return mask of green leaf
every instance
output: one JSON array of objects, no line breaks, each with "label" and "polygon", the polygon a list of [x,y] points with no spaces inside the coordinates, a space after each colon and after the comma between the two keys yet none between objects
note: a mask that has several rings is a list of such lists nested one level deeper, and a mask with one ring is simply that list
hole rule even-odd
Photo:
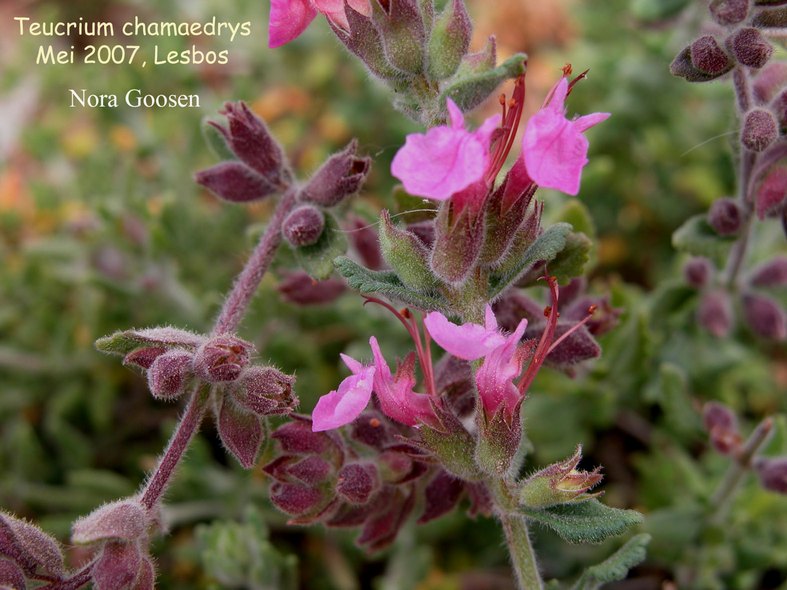
[{"label": "green leaf", "polygon": [[672,237],[672,244],[676,249],[697,256],[704,256],[713,260],[717,267],[722,268],[734,241],[734,238],[724,238],[718,235],[708,223],[705,215],[701,214],[690,218],[679,228],[675,231]]},{"label": "green leaf", "polygon": [[211,122],[210,118],[204,117],[201,122],[201,130],[204,138],[210,150],[219,158],[225,160],[233,160],[237,159],[229,147],[223,135]]},{"label": "green leaf", "polygon": [[505,270],[504,274],[493,276],[490,280],[490,298],[500,293],[513,283],[536,262],[551,262],[565,248],[568,236],[572,228],[568,223],[557,223],[544,231],[527,249],[522,256],[515,258],[515,264]]},{"label": "green leaf", "polygon": [[703,431],[699,415],[693,406],[692,401],[689,395],[687,377],[683,369],[673,363],[663,363],[660,368],[659,375],[661,398],[660,402],[664,412],[664,421],[667,428],[677,434],[687,436],[696,435]]},{"label": "green leaf", "polygon": [[639,534],[632,538],[609,558],[603,562],[587,569],[574,586],[572,590],[599,590],[604,584],[625,579],[630,569],[646,559],[646,548],[651,540],[651,536],[647,534]]},{"label": "green leaf", "polygon": [[326,214],[324,231],[317,242],[308,246],[293,248],[298,262],[307,273],[315,279],[320,280],[328,278],[334,270],[333,260],[347,250],[347,241],[340,229],[338,223],[332,215]]},{"label": "green leaf", "polygon": [[548,269],[549,273],[557,277],[559,284],[567,284],[573,278],[584,274],[585,267],[590,259],[590,254],[594,243],[584,233],[571,232],[566,239],[566,244],[562,251],[554,258]]},{"label": "green leaf", "polygon": [[407,288],[393,271],[371,271],[345,257],[340,257],[334,260],[335,268],[347,281],[351,287],[363,293],[379,293],[399,302],[425,310],[434,310],[447,311],[447,307],[444,301],[436,294],[420,293]]},{"label": "green leaf", "polygon": [[583,502],[558,505],[540,509],[521,507],[522,512],[530,519],[555,531],[561,538],[570,543],[599,543],[611,536],[620,534],[628,528],[641,522],[643,517],[636,511],[618,509],[606,506],[594,498]]},{"label": "green leaf", "polygon": [[160,346],[166,348],[177,347],[192,350],[196,349],[205,339],[204,337],[188,331],[172,327],[165,326],[159,327],[121,331],[105,337],[99,338],[94,344],[99,351],[111,354],[125,355],[139,348],[146,346]]},{"label": "green leaf", "polygon": [[525,72],[526,55],[521,53],[513,56],[495,68],[478,72],[463,72],[461,68],[441,95],[439,101],[441,105],[446,105],[446,98],[451,98],[463,112],[469,111],[480,105],[503,81],[516,77]]},{"label": "green leaf", "polygon": [[585,204],[576,198],[568,201],[557,213],[553,220],[568,223],[572,226],[575,232],[579,232],[584,234],[592,240],[596,238],[596,228],[591,213]]}]

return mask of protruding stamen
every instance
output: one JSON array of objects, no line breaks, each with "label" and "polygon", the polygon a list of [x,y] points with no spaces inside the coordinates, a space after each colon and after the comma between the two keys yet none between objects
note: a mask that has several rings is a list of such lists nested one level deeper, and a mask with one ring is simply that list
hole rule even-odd
[{"label": "protruding stamen", "polygon": [[552,343],[557,325],[558,313],[558,304],[559,294],[557,278],[553,276],[546,277],[550,290],[552,302],[546,328],[543,333],[527,369],[523,377],[517,386],[519,391],[524,395],[528,390],[540,368],[551,350],[550,346]]},{"label": "protruding stamen", "polygon": [[586,317],[577,323],[568,330],[553,342],[548,350],[547,355],[553,351],[565,340],[582,326],[588,323],[593,316],[593,314],[597,311],[598,305],[593,304],[588,307]]}]

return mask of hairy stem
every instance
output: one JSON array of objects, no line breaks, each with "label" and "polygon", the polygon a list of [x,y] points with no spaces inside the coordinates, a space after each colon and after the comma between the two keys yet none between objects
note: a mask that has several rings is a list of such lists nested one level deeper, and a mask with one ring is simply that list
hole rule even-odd
[{"label": "hairy stem", "polygon": [[264,233],[244,268],[236,280],[232,289],[226,300],[213,329],[213,334],[231,333],[235,332],[243,317],[247,308],[272,260],[282,240],[282,229],[283,221],[294,206],[296,193],[295,189],[291,189],[282,196]]},{"label": "hairy stem", "polygon": [[728,470],[719,486],[711,498],[710,503],[712,510],[709,522],[713,524],[720,524],[724,518],[751,465],[752,460],[758,451],[766,441],[773,427],[773,421],[770,417],[759,424],[741,449],[735,460]]},{"label": "hairy stem", "polygon": [[505,480],[499,479],[492,482],[489,487],[495,499],[498,516],[503,529],[512,564],[520,590],[543,590],[543,581],[538,570],[535,553],[531,543],[525,518],[515,513],[517,504]]},{"label": "hairy stem", "polygon": [[194,436],[199,428],[207,408],[208,397],[208,391],[200,387],[192,393],[185,411],[180,420],[154,472],[146,483],[142,493],[141,502],[146,508],[151,509],[155,507],[163,495],[175,470]]}]

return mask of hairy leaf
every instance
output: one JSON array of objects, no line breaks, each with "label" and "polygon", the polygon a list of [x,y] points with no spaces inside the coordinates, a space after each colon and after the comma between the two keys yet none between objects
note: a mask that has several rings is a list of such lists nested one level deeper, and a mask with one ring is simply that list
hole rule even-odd
[{"label": "hairy leaf", "polygon": [[540,509],[520,507],[524,514],[530,519],[555,531],[561,538],[570,543],[598,543],[604,541],[608,537],[620,534],[628,528],[642,521],[642,516],[635,511],[618,509],[606,506],[594,498],[583,502],[558,505]]},{"label": "hairy leaf", "polygon": [[572,590],[599,590],[604,584],[625,579],[630,569],[643,561],[646,556],[646,548],[652,537],[647,534],[639,534],[632,538],[610,557],[603,562],[587,569],[574,586]]}]

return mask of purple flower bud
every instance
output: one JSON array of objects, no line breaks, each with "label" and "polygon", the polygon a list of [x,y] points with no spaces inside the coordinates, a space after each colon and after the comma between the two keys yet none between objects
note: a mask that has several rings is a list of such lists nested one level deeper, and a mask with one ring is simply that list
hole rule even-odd
[{"label": "purple flower bud", "polygon": [[718,338],[724,338],[730,333],[733,323],[733,314],[731,302],[727,293],[720,290],[703,291],[697,313],[699,322],[701,326],[714,336]]},{"label": "purple flower bud", "polygon": [[139,575],[143,560],[141,552],[136,543],[118,542],[110,542],[105,545],[99,558],[92,570],[92,579],[95,590],[131,590],[133,584]]},{"label": "purple flower bud", "polygon": [[348,237],[364,266],[369,269],[374,270],[380,270],[385,267],[377,235],[373,225],[362,218],[357,216],[351,216],[348,225]]},{"label": "purple flower bud", "polygon": [[760,108],[755,108],[747,113],[744,120],[741,132],[741,143],[748,149],[752,151],[759,152],[763,151],[777,139],[779,134],[779,129],[777,121],[773,114],[768,110]]},{"label": "purple flower bud", "polygon": [[758,475],[762,486],[767,490],[782,494],[787,494],[787,457],[779,457],[774,459],[764,458],[758,458],[754,464],[754,468]]},{"label": "purple flower bud", "polygon": [[148,558],[143,557],[137,578],[134,583],[132,590],[154,590],[156,578],[155,571],[152,561]]},{"label": "purple flower bud", "polygon": [[785,201],[787,201],[787,168],[780,166],[773,166],[766,174],[764,178],[757,188],[755,195],[755,209],[759,219],[778,215],[784,208]]},{"label": "purple flower bud", "polygon": [[726,52],[722,48],[714,37],[710,35],[704,35],[693,42],[690,47],[690,56],[692,65],[698,70],[708,75],[717,77],[729,71],[733,67],[734,63]]},{"label": "purple flower bud", "polygon": [[261,416],[284,414],[292,412],[298,402],[297,397],[293,394],[292,387],[295,381],[294,377],[287,375],[271,367],[251,367],[244,370],[233,386],[231,393],[239,405],[249,411]]},{"label": "purple flower bud", "polygon": [[309,456],[289,466],[286,470],[287,475],[303,483],[311,486],[315,486],[326,481],[333,471],[333,466],[319,456]]},{"label": "purple flower bud", "polygon": [[244,102],[228,102],[220,112],[227,117],[228,128],[213,124],[224,136],[228,145],[235,155],[248,166],[262,176],[269,184],[278,188],[283,188],[290,180],[290,174],[285,162],[283,151],[271,134],[262,120],[252,113]]},{"label": "purple flower bud", "polygon": [[408,478],[413,470],[413,459],[405,454],[393,451],[385,451],[379,455],[378,460],[380,467],[383,480],[388,483],[398,483]]},{"label": "purple flower bud", "polygon": [[[560,322],[554,332],[554,339],[558,339],[569,331],[573,330],[547,357],[547,362],[558,367],[570,366],[601,356],[601,348],[585,326],[574,329],[577,323],[570,323]],[[538,337],[543,331],[543,326],[535,330],[533,334],[526,333],[524,337]]]},{"label": "purple flower bud", "polygon": [[166,352],[166,348],[153,346],[155,347],[146,347],[135,350],[125,356],[122,362],[124,366],[131,365],[135,365],[143,369],[149,369],[155,360],[157,358]]},{"label": "purple flower bud", "polygon": [[725,26],[734,25],[743,21],[748,14],[749,6],[749,0],[711,0],[709,7],[710,12],[714,20],[719,24]]},{"label": "purple flower bud", "polygon": [[689,285],[697,289],[701,289],[707,285],[713,273],[713,268],[711,263],[708,259],[701,257],[692,257],[685,265],[683,269],[684,278]]},{"label": "purple flower bud", "polygon": [[378,490],[380,485],[380,479],[375,465],[367,463],[363,464],[359,463],[352,463],[344,466],[339,473],[336,488],[337,493],[347,501],[352,504],[362,505],[367,503],[372,494]]},{"label": "purple flower bud", "polygon": [[24,590],[27,588],[25,576],[21,569],[15,564],[8,560],[0,558],[0,588],[6,588],[10,590]]},{"label": "purple flower bud", "polygon": [[386,81],[399,80],[402,76],[402,72],[396,70],[389,62],[385,54],[380,33],[369,18],[356,11],[348,5],[345,10],[349,26],[349,33],[345,31],[329,20],[329,24],[338,38],[346,47],[352,53],[360,59],[372,74]]},{"label": "purple flower bud", "polygon": [[735,200],[731,198],[720,198],[713,203],[708,213],[708,222],[718,235],[725,236],[732,236],[738,233],[741,227],[743,220],[740,208]]},{"label": "purple flower bud", "polygon": [[392,443],[394,440],[388,421],[383,415],[374,410],[368,410],[364,412],[349,425],[350,435],[352,439],[363,444],[376,449],[381,450],[386,446]]},{"label": "purple flower bud", "polygon": [[315,244],[319,239],[322,234],[325,227],[325,218],[322,212],[314,206],[308,205],[302,205],[291,212],[284,221],[282,232],[284,236],[291,245],[295,247],[301,247]]},{"label": "purple flower bud", "polygon": [[768,64],[758,72],[753,81],[752,88],[754,97],[759,104],[768,104],[775,96],[787,83],[787,63],[777,61]]},{"label": "purple flower bud", "polygon": [[757,267],[752,271],[752,275],[750,281],[751,285],[758,287],[778,287],[787,286],[787,256],[779,256]]},{"label": "purple flower bud", "polygon": [[262,199],[276,192],[277,188],[259,174],[243,163],[235,161],[226,161],[204,170],[196,172],[193,179],[223,200],[234,203],[245,203]]},{"label": "purple flower bud", "polygon": [[206,382],[215,383],[234,381],[239,377],[244,367],[248,365],[250,356],[254,351],[253,344],[231,335],[225,334],[213,337],[200,346],[197,350],[194,357],[194,368],[197,375]]},{"label": "purple flower bud", "polygon": [[783,341],[787,336],[787,320],[784,309],[774,300],[763,295],[752,293],[746,293],[743,298],[744,317],[751,330],[757,335],[770,340]]},{"label": "purple flower bud", "polygon": [[358,192],[368,176],[371,164],[370,157],[357,157],[357,140],[353,139],[342,151],[332,155],[315,173],[300,194],[300,199],[314,203],[324,207],[332,207]]},{"label": "purple flower bud", "polygon": [[217,423],[219,437],[226,448],[239,462],[244,468],[249,469],[255,465],[257,454],[264,440],[265,433],[260,418],[255,414],[238,407],[230,397],[225,395],[221,401],[221,407],[218,414]]},{"label": "purple flower bud", "polygon": [[295,516],[302,516],[312,512],[323,503],[323,496],[322,492],[314,488],[305,485],[276,482],[271,485],[270,492],[270,498],[273,504],[280,510],[288,514]]},{"label": "purple flower bud", "polygon": [[174,349],[158,356],[152,363],[147,373],[149,389],[155,398],[165,400],[174,399],[183,394],[188,384],[188,379],[193,373],[193,354],[184,350]]},{"label": "purple flower bud", "polygon": [[343,280],[335,278],[319,281],[314,279],[304,271],[296,271],[287,274],[286,278],[279,284],[278,290],[287,302],[302,306],[319,305],[333,302],[346,291],[346,285]]},{"label": "purple flower bud", "polygon": [[395,488],[392,495],[388,498],[380,498],[379,504],[366,521],[361,534],[355,542],[370,551],[378,551],[390,545],[393,541],[412,510],[415,502],[415,494],[411,491],[406,495],[401,489]]},{"label": "purple flower bud", "polygon": [[282,425],[272,433],[272,438],[278,440],[284,452],[300,454],[323,454],[332,449],[337,450],[335,443],[328,434],[321,432],[313,433],[311,420],[305,419],[299,419],[295,416],[295,419]]},{"label": "purple flower bud", "polygon": [[710,402],[705,404],[703,411],[703,421],[705,428],[710,433],[710,442],[716,451],[724,455],[734,456],[740,448],[743,441],[742,437],[739,431],[737,418],[732,410],[723,404],[716,402]]},{"label": "purple flower bud", "polygon": [[146,536],[149,523],[147,512],[141,503],[135,499],[130,499],[113,502],[100,507],[88,515],[81,518],[73,523],[71,542],[78,544],[89,544],[107,540],[128,541],[136,541]]},{"label": "purple flower bud", "polygon": [[428,485],[425,490],[425,502],[424,511],[418,520],[418,524],[423,524],[440,517],[448,513],[454,509],[458,503],[464,490],[464,482],[441,470],[437,474]]},{"label": "purple flower bud", "polygon": [[761,68],[766,64],[773,54],[773,47],[756,28],[746,27],[738,30],[729,37],[726,43],[728,49],[739,63],[746,66],[757,69]]},{"label": "purple flower bud", "polygon": [[779,123],[782,128],[787,127],[787,90],[782,90],[770,105],[771,110],[774,112]]}]

